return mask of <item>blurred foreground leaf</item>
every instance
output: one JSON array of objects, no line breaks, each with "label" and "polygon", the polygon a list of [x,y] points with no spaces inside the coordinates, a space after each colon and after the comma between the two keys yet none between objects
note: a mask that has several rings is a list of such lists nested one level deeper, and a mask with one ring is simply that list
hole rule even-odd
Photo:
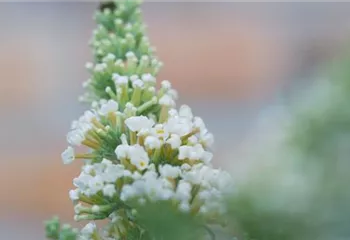
[{"label": "blurred foreground leaf", "polygon": [[189,216],[189,214],[182,213],[175,209],[170,203],[166,202],[159,202],[155,203],[149,203],[137,209],[138,213],[138,223],[142,226],[149,231],[150,236],[158,240],[189,240],[200,239],[203,234],[205,230],[199,221]]}]

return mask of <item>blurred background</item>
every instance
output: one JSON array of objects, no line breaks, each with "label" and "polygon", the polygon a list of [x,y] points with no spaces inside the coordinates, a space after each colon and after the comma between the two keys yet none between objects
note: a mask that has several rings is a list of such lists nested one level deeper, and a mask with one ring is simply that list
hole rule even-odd
[{"label": "blurred background", "polygon": [[[247,164],[242,156],[242,149],[248,149],[263,142],[256,141],[256,129],[260,122],[271,119],[276,104],[288,100],[292,93],[309,85],[316,73],[349,43],[350,31],[350,3],[204,3],[146,2],[143,7],[144,15],[151,41],[156,46],[159,58],[166,64],[158,79],[168,79],[179,92],[180,102],[191,105],[195,114],[202,117],[216,138],[214,165],[221,167],[231,166],[234,174],[240,174]],[[66,145],[65,135],[72,120],[77,118],[87,107],[76,100],[83,90],[80,84],[89,77],[84,68],[85,62],[91,60],[91,53],[87,43],[95,26],[91,17],[98,3],[68,2],[15,3],[1,2],[0,7],[0,102],[1,109],[0,128],[0,191],[0,239],[45,239],[42,221],[58,213],[64,221],[72,222],[73,213],[72,204],[68,197],[68,190],[72,188],[72,178],[79,174],[79,163],[68,167],[61,164],[60,154]],[[273,127],[263,134],[273,134]]]}]

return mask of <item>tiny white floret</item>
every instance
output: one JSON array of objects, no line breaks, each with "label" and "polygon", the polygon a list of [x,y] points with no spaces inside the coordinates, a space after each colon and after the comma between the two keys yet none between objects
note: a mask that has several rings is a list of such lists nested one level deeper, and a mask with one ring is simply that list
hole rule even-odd
[{"label": "tiny white floret", "polygon": [[63,161],[64,164],[69,164],[73,162],[75,158],[75,155],[74,150],[70,145],[61,155],[61,157]]}]

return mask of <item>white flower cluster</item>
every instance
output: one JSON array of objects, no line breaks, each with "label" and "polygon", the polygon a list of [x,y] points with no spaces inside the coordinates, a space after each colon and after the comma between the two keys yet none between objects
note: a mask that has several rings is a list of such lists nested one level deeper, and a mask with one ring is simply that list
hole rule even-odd
[{"label": "white flower cluster", "polygon": [[[168,164],[159,164],[157,167],[154,163],[147,165],[147,170],[143,172],[128,170],[126,166],[122,164],[114,164],[110,161],[105,159],[100,163],[85,165],[82,172],[79,176],[72,181],[77,188],[69,192],[71,200],[75,202],[79,200],[79,196],[83,195],[87,197],[92,197],[99,193],[111,202],[120,200],[126,203],[130,200],[137,200],[138,203],[143,204],[147,201],[155,201],[170,200],[177,203],[179,210],[186,212],[205,213],[213,211],[222,213],[223,209],[220,200],[222,193],[229,189],[232,183],[229,175],[217,169],[214,169],[201,163],[192,166],[186,163],[179,166],[175,166]],[[86,211],[84,210],[79,203],[76,207],[76,214]],[[92,206],[92,212],[100,213],[97,205]],[[77,216],[77,219],[84,219],[84,217]]]},{"label": "white flower cluster", "polygon": [[[76,220],[98,219],[102,216],[114,218],[118,206],[127,206],[132,207],[134,203],[143,204],[147,202],[164,201],[170,201],[181,211],[195,215],[200,214],[221,214],[224,210],[221,203],[222,195],[227,189],[231,189],[232,181],[227,173],[211,167],[212,154],[209,150],[213,142],[213,136],[207,129],[201,118],[193,116],[192,111],[187,105],[183,105],[178,110],[174,109],[176,94],[168,81],[163,81],[158,92],[154,91],[156,80],[151,74],[145,74],[139,77],[135,75],[130,77],[115,75],[114,79],[118,94],[113,100],[102,100],[98,103],[94,103],[94,109],[86,112],[76,121],[72,122],[72,129],[67,136],[67,140],[71,145],[62,154],[63,163],[70,163],[77,158],[89,159],[87,163],[83,166],[81,175],[73,180],[76,189],[70,191],[70,197],[76,205]],[[85,145],[91,149],[88,153],[79,154],[75,153],[75,147]],[[78,202],[89,203],[92,207],[84,207]],[[149,87],[154,90],[148,91]]]}]

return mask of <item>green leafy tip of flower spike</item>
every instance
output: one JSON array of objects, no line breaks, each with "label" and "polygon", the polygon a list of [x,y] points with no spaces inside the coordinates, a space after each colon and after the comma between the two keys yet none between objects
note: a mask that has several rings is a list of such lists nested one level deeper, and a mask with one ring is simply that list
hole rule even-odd
[{"label": "green leafy tip of flower spike", "polygon": [[[145,35],[145,26],[141,20],[140,1],[116,1],[102,4],[100,10],[96,11],[95,19],[99,27],[93,32],[93,36],[90,42],[94,55],[95,63],[87,63],[86,67],[91,74],[91,78],[84,83],[84,87],[88,89],[87,93],[81,97],[81,101],[91,102],[102,99],[109,99],[113,98],[112,96],[117,95],[117,90],[113,81],[112,74],[118,74],[124,76],[130,76],[135,74],[140,75],[144,73],[150,73],[154,76],[158,73],[162,65],[153,55],[154,50],[150,45],[148,38]],[[111,92],[105,92],[108,86]]]}]

